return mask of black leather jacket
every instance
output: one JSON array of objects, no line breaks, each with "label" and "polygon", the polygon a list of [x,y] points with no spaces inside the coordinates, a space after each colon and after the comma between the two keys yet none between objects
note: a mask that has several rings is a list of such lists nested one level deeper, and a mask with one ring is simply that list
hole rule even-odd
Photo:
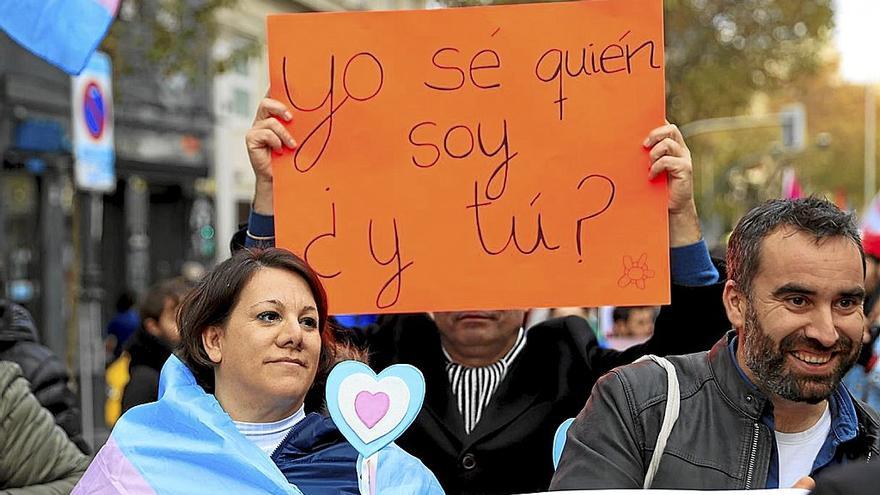
[{"label": "black leather jacket", "polygon": [[[672,489],[760,489],[765,488],[775,440],[774,433],[760,420],[772,403],[743,380],[728,349],[729,340],[735,334],[731,332],[706,352],[668,358],[675,366],[680,384],[681,399],[680,416],[670,436],[652,487]],[[653,362],[642,362],[613,370],[597,383],[588,402],[569,432],[564,453],[551,485],[554,489],[641,488],[656,443],[666,404],[667,378],[666,371]],[[856,439],[838,445],[832,465],[847,462],[869,462],[880,453],[880,417],[866,405],[854,399],[859,431]]]}]

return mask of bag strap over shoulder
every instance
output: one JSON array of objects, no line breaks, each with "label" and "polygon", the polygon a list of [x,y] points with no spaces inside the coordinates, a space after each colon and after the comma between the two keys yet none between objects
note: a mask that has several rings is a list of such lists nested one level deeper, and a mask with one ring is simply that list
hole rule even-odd
[{"label": "bag strap over shoulder", "polygon": [[675,424],[679,416],[681,398],[678,379],[674,365],[665,358],[654,355],[645,355],[634,362],[649,360],[653,361],[665,369],[667,374],[667,398],[663,421],[656,443],[652,458],[645,476],[643,488],[647,489],[651,488],[655,476],[659,468],[660,461],[663,455],[668,439]]}]

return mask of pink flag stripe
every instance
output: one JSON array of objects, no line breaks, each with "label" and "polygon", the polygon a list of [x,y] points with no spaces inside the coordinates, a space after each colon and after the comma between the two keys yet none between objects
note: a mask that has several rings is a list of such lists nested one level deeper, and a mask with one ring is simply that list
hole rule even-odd
[{"label": "pink flag stripe", "polygon": [[121,0],[93,0],[102,6],[109,12],[111,16],[115,16]]},{"label": "pink flag stripe", "polygon": [[157,495],[154,490],[139,472],[124,455],[112,435],[93,460],[83,477],[72,491],[72,495],[116,495],[120,494],[133,495]]}]

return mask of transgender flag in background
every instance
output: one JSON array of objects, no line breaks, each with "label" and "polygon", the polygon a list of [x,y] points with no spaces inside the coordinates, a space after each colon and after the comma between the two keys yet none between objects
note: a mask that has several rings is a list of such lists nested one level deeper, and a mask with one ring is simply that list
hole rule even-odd
[{"label": "transgender flag in background", "polygon": [[17,42],[30,51],[74,76],[82,71],[91,55],[104,37],[116,14],[120,0],[0,0],[0,28]]},{"label": "transgender flag in background", "polygon": [[788,167],[783,170],[782,189],[782,199],[799,199],[803,197],[803,192],[799,181],[796,176],[796,172],[794,167]]}]

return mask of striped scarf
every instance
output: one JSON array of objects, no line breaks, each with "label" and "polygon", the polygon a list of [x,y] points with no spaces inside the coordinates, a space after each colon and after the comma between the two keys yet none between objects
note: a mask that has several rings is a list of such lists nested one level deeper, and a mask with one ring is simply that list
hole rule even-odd
[{"label": "striped scarf", "polygon": [[462,414],[466,434],[470,434],[480,419],[483,411],[490,401],[507,372],[511,364],[525,346],[525,331],[520,327],[516,342],[507,354],[495,363],[482,367],[467,367],[454,362],[444,348],[443,352],[447,359],[446,370],[453,393],[457,400],[458,410]]}]

